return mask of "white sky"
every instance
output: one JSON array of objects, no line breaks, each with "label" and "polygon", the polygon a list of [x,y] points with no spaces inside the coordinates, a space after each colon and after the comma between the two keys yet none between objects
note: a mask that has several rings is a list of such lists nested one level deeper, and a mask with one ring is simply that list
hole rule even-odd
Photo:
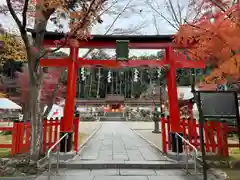
[{"label": "white sky", "polygon": [[[122,14],[120,18],[116,22],[111,30],[119,28],[123,29],[127,29],[138,26],[144,23],[144,27],[137,33],[142,35],[153,34],[173,34],[177,31],[159,15],[160,12],[167,17],[171,17],[171,16],[167,9],[165,5],[165,0],[120,0],[118,1],[122,3],[118,3],[115,7],[117,13],[113,14],[105,13],[102,17],[104,22],[93,27],[92,34],[104,34],[110,25],[114,20],[118,14],[124,7],[130,1],[131,1],[130,5],[132,8]],[[17,29],[16,25],[11,16],[7,16],[0,14],[1,23],[4,28],[12,30]],[[144,50],[135,50],[130,52],[133,54],[148,54],[153,53],[158,51]],[[47,31],[52,31],[57,28],[50,22],[47,27]],[[63,21],[64,27],[64,31],[68,31],[68,25],[67,20]],[[153,11],[147,3],[148,1],[159,13],[157,13]],[[117,0],[109,0],[106,8],[113,3],[111,2]],[[186,7],[188,0],[181,0],[181,3],[185,4]],[[87,51],[85,50],[80,50],[80,55]],[[5,5],[5,0],[0,0],[0,4],[4,3]],[[171,0],[176,4],[180,0]],[[62,51],[68,52],[67,48]],[[158,30],[159,33],[157,33],[156,26]],[[111,34],[114,31],[110,31]],[[113,8],[110,9],[113,10]],[[155,21],[154,19],[155,16]]]}]

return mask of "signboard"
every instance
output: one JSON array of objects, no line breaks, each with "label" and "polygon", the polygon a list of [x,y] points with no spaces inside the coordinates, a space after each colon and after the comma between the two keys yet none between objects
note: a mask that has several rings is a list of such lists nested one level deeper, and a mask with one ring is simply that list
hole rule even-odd
[{"label": "signboard", "polygon": [[[207,170],[205,154],[204,139],[204,122],[205,118],[214,118],[220,120],[222,119],[220,118],[227,118],[237,122],[238,128],[240,124],[239,114],[238,103],[237,94],[236,92],[226,91],[197,91],[197,98],[198,98],[197,102],[200,107],[199,112],[200,132],[199,130],[200,138],[200,142],[202,154],[204,180],[208,179],[207,178]],[[240,131],[238,131],[238,136],[240,132]]]},{"label": "signboard", "polygon": [[129,59],[129,46],[128,48],[129,41],[127,40],[117,40],[116,43],[116,60],[119,61],[128,61]]},{"label": "signboard", "polygon": [[234,119],[238,118],[239,114],[238,105],[237,94],[236,92],[228,91],[198,91],[198,93],[201,103],[203,114],[204,117],[207,118],[234,118]]}]

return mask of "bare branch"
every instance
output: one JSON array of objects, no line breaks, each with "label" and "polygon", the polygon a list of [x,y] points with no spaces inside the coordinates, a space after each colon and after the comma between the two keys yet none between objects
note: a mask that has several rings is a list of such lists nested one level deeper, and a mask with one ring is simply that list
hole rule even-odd
[{"label": "bare branch", "polygon": [[[122,10],[122,11],[118,13],[118,14],[108,28],[104,34],[104,35],[108,34],[113,27],[116,22],[121,16],[130,4],[132,1],[133,0],[129,0],[128,2]],[[83,58],[85,58],[95,49],[93,48],[91,49],[89,49],[83,56]]]},{"label": "bare branch", "polygon": [[129,0],[128,2],[122,10],[116,17],[112,23],[107,30],[105,34],[109,34],[108,33],[112,28],[116,22],[119,18],[124,12],[133,0]]},{"label": "bare branch", "polygon": [[177,6],[179,17],[179,22],[181,26],[183,23],[182,10],[182,8],[181,8],[179,0],[177,2]]},{"label": "bare branch", "polygon": [[[90,5],[82,20],[80,22],[78,26],[74,29],[73,30],[73,31],[66,36],[65,37],[63,43],[53,50],[45,50],[45,52],[38,57],[38,59],[40,62],[40,59],[44,57],[49,53],[51,53],[51,54],[59,50],[65,46],[66,46],[66,43],[67,45],[69,39],[70,39],[74,36],[75,36],[78,31],[78,30],[82,29],[85,25],[85,21],[86,22],[88,17],[91,16],[92,12],[92,6],[95,5],[96,0],[92,0]],[[38,65],[39,63],[38,61]]]},{"label": "bare branch", "polygon": [[172,15],[173,19],[178,26],[179,28],[180,26],[181,25],[179,21],[176,13],[173,5],[172,0],[168,0],[168,3],[166,0],[166,3],[169,8],[168,8],[171,15]]},{"label": "bare branch", "polygon": [[23,30],[25,30],[27,21],[27,12],[28,8],[29,0],[25,0],[24,5],[23,11],[22,14],[22,22]]},{"label": "bare branch", "polygon": [[226,12],[226,10],[222,5],[221,7],[221,3],[220,5],[217,1],[213,0],[210,0],[211,2],[212,3],[221,10],[221,11]]},{"label": "bare branch", "polygon": [[17,25],[18,26],[20,31],[22,30],[22,26],[21,22],[17,16],[15,11],[14,10],[12,5],[11,0],[6,0],[6,1],[9,11]]},{"label": "bare branch", "polygon": [[118,3],[118,0],[115,0],[112,4],[103,11],[100,13],[100,17],[102,15],[111,9],[114,5]]},{"label": "bare branch", "polygon": [[159,35],[159,31],[157,21],[155,15],[153,15],[153,20],[156,31],[157,35]]},{"label": "bare branch", "polygon": [[116,30],[112,33],[109,35],[115,35],[113,34],[117,35],[116,34],[120,35],[121,34],[141,34],[141,32],[139,32],[139,30],[144,28],[145,26],[146,28],[146,24],[144,21],[143,23],[139,25],[133,26],[127,29],[120,29],[120,30],[118,29]]},{"label": "bare branch", "polygon": [[146,2],[149,7],[160,16],[171,25],[174,29],[178,30],[178,27],[174,24],[161,13],[154,8],[151,4],[152,3],[149,3],[148,1]]}]

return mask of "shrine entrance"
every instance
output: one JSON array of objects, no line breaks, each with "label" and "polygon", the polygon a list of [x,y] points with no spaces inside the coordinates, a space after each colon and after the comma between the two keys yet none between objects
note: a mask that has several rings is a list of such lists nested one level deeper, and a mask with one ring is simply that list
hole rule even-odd
[{"label": "shrine entrance", "polygon": [[123,112],[123,107],[122,109],[124,102],[124,96],[114,94],[110,94],[106,96],[105,101],[107,105],[106,110],[108,112]]},{"label": "shrine entrance", "polygon": [[[142,67],[147,66],[151,68],[162,67],[166,69],[168,93],[170,120],[170,133],[177,133],[182,132],[180,125],[180,116],[178,103],[178,99],[176,77],[176,68],[205,68],[205,63],[202,61],[195,61],[187,60],[186,56],[181,53],[174,52],[174,49],[185,48],[187,47],[177,47],[172,41],[172,35],[160,35],[128,36],[116,36],[96,35],[92,35],[92,38],[87,41],[85,40],[79,41],[73,38],[66,44],[57,44],[66,48],[70,48],[70,54],[68,58],[56,59],[41,59],[39,64],[43,67],[67,67],[68,72],[66,102],[64,110],[64,115],[61,129],[60,129],[62,137],[65,133],[69,133],[68,139],[62,141],[61,147],[64,147],[66,140],[68,145],[67,151],[72,151],[72,146],[73,119],[76,91],[77,69],[81,67],[99,67],[114,68],[137,67]],[[116,49],[117,59],[107,60],[94,60],[84,59],[79,57],[79,48],[106,49]],[[154,49],[156,50],[165,49],[165,57],[160,60],[128,60],[128,48],[133,49]],[[44,44],[45,48],[51,48],[56,47],[56,42],[62,39],[66,36],[62,33],[46,32]],[[35,38],[35,32],[31,31],[33,38]]]}]

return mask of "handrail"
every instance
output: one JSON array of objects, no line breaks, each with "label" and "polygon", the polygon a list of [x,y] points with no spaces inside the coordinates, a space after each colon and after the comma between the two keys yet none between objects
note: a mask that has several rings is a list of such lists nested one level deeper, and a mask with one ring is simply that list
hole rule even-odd
[{"label": "handrail", "polygon": [[[65,152],[66,154],[67,146],[68,133],[66,133],[52,146],[51,146],[47,153],[48,163],[48,180],[51,180],[51,158],[52,152],[55,147],[60,144],[61,141],[65,138],[66,138],[65,141]],[[56,170],[58,173],[59,165],[59,148],[57,151],[57,170]]]},{"label": "handrail", "polygon": [[[177,139],[177,152],[179,156],[178,137],[179,137],[183,140],[185,144],[188,144],[192,149],[193,147],[194,153],[195,151],[194,156],[194,162],[195,160],[194,169],[196,174],[197,170],[197,155],[198,151],[196,147],[193,145],[186,139],[178,133],[175,133],[175,135]],[[185,148],[186,152],[186,169],[188,173],[188,152],[187,148]]]}]

